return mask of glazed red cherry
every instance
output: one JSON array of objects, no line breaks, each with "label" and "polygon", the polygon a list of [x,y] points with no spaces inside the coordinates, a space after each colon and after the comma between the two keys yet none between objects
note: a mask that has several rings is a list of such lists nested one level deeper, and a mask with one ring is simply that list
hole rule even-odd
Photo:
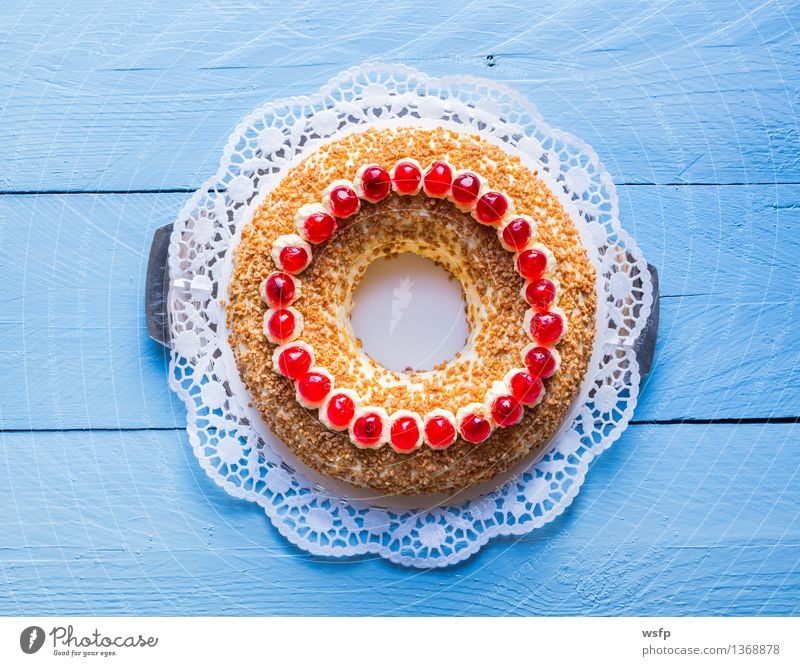
[{"label": "glazed red cherry", "polygon": [[465,440],[472,443],[478,443],[484,441],[491,433],[491,425],[488,419],[478,414],[468,414],[462,421],[460,429],[460,433]]},{"label": "glazed red cherry", "polygon": [[524,405],[530,406],[535,405],[543,391],[543,385],[541,381],[525,371],[520,371],[514,375],[509,382],[513,398],[514,398]]},{"label": "glazed red cherry", "polygon": [[507,427],[515,425],[520,422],[523,416],[523,408],[519,401],[511,396],[500,396],[494,400],[491,407],[493,420],[501,427]]},{"label": "glazed red cherry", "polygon": [[360,201],[355,191],[352,187],[345,185],[340,185],[332,189],[329,195],[329,200],[332,213],[339,218],[346,218],[355,214],[360,209]]},{"label": "glazed red cherry", "polygon": [[494,191],[488,191],[478,201],[475,208],[475,217],[481,224],[491,225],[499,223],[508,211],[509,205],[508,199],[504,194]]},{"label": "glazed red cherry", "polygon": [[308,216],[303,225],[306,240],[312,243],[317,244],[327,241],[332,237],[338,227],[335,218],[330,214],[323,212],[316,212]]},{"label": "glazed red cherry", "polygon": [[290,305],[295,299],[296,293],[295,284],[291,276],[284,272],[273,272],[266,280],[264,286],[264,297],[269,306],[273,308],[278,308]]},{"label": "glazed red cherry", "polygon": [[294,274],[300,272],[305,269],[309,262],[309,257],[307,252],[303,247],[288,246],[281,249],[279,255],[279,259],[282,269],[287,272]]},{"label": "glazed red cherry", "polygon": [[537,249],[529,249],[520,253],[516,262],[516,267],[521,276],[529,280],[535,281],[541,279],[547,268],[547,257],[543,252]]},{"label": "glazed red cherry", "polygon": [[392,182],[387,170],[379,166],[370,166],[365,168],[361,177],[361,185],[365,199],[373,203],[377,203],[386,197],[390,193]]},{"label": "glazed red cherry", "polygon": [[531,321],[531,334],[533,339],[543,344],[551,344],[557,342],[564,332],[564,323],[562,318],[559,314],[552,312],[536,312]]},{"label": "glazed red cherry", "polygon": [[449,419],[441,415],[437,415],[427,420],[424,429],[426,439],[431,447],[436,448],[444,448],[452,444],[456,437],[456,432],[455,428]]},{"label": "glazed red cherry", "polygon": [[531,349],[526,353],[524,361],[529,373],[536,378],[542,379],[550,377],[556,372],[556,359],[549,349],[540,346]]},{"label": "glazed red cherry", "polygon": [[294,346],[286,349],[281,353],[278,359],[278,368],[281,374],[293,380],[297,380],[307,373],[312,364],[312,357],[308,350],[298,346]]},{"label": "glazed red cherry", "polygon": [[401,194],[414,194],[419,190],[422,174],[420,169],[416,164],[409,162],[399,162],[395,167],[392,183],[395,190]]},{"label": "glazed red cherry", "polygon": [[285,309],[278,309],[273,312],[269,318],[267,325],[268,325],[269,332],[273,339],[280,342],[285,341],[291,338],[294,332],[296,323],[296,319],[292,311]]},{"label": "glazed red cherry", "polygon": [[434,161],[426,171],[423,180],[423,186],[425,191],[429,196],[440,197],[446,196],[450,190],[453,177],[453,171],[450,165],[441,161]]},{"label": "glazed red cherry", "polygon": [[454,202],[463,207],[472,206],[477,199],[481,187],[481,183],[479,178],[476,174],[469,172],[458,174],[453,180],[451,196]]},{"label": "glazed red cherry", "polygon": [[298,380],[297,387],[298,392],[305,401],[312,404],[320,404],[330,392],[332,388],[332,384],[331,380],[327,375],[314,371],[309,371]]},{"label": "glazed red cherry", "polygon": [[515,251],[523,249],[530,241],[533,234],[533,230],[529,221],[524,218],[519,217],[512,220],[503,228],[502,235],[504,243]]},{"label": "glazed red cherry", "polygon": [[368,412],[358,417],[353,424],[352,429],[353,435],[357,442],[363,446],[374,446],[380,442],[383,431],[383,424],[381,416],[375,413]]},{"label": "glazed red cherry", "polygon": [[541,309],[546,309],[554,302],[556,295],[556,289],[554,283],[547,279],[542,279],[527,284],[525,290],[525,300],[532,306]]},{"label": "glazed red cherry", "polygon": [[390,436],[391,443],[396,450],[403,451],[411,451],[418,445],[420,438],[420,432],[417,420],[409,416],[400,416],[394,420],[391,427]]},{"label": "glazed red cherry", "polygon": [[326,408],[326,415],[331,424],[337,427],[342,428],[347,427],[352,420],[355,413],[355,404],[352,398],[345,394],[340,393],[332,396],[328,402]]}]

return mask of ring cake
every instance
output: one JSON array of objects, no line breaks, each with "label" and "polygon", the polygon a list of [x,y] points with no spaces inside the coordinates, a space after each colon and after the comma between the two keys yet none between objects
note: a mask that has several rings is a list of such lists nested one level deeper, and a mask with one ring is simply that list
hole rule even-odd
[{"label": "ring cake", "polygon": [[[580,389],[592,353],[595,331],[595,272],[570,216],[536,172],[485,139],[448,130],[410,128],[371,129],[327,143],[293,167],[264,199],[245,228],[235,252],[227,313],[230,341],[241,376],[266,424],[304,463],[321,473],[388,494],[414,494],[456,490],[497,475],[525,456],[541,453],[562,423]],[[429,371],[393,372],[364,354],[350,322],[354,290],[374,259],[409,251],[434,260],[463,284],[470,335],[462,352]]]}]

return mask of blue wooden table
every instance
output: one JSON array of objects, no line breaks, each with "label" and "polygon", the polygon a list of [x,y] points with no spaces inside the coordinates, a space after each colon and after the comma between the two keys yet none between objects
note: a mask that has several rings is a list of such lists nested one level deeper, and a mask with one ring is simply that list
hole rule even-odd
[{"label": "blue wooden table", "polygon": [[[798,2],[667,2],[439,3],[418,2],[306,3],[178,0],[112,4],[98,0],[15,0],[0,4],[0,259],[4,299],[0,325],[0,578],[1,614],[796,614],[800,609],[800,179]],[[206,478],[189,451],[183,406],[168,391],[165,352],[146,337],[142,303],[147,253],[154,229],[172,220],[191,191],[215,170],[224,142],[241,117],[266,100],[314,91],[337,72],[368,59],[409,63],[432,74],[469,73],[507,82],[534,100],[547,121],[592,143],[618,184],[622,221],[660,271],[662,321],[656,363],[630,429],[596,462],[578,499],[556,523],[522,538],[495,542],[466,563],[444,571],[413,572],[373,558],[342,562],[315,558],[288,545],[257,507],[229,497]]]}]

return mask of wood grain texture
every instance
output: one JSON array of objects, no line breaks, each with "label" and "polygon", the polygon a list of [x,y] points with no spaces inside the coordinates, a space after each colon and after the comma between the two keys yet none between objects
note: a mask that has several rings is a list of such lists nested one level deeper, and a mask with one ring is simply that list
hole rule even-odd
[{"label": "wood grain texture", "polygon": [[[184,409],[167,389],[165,353],[146,337],[142,303],[149,243],[155,228],[172,220],[188,194],[137,195],[0,196],[0,216],[4,221],[0,257],[11,290],[1,323],[4,343],[0,351],[8,381],[0,383],[0,421],[3,429],[113,428],[181,427],[184,423]],[[638,240],[649,260],[659,267],[662,283],[662,321],[655,368],[636,415],[647,420],[800,417],[800,383],[786,380],[797,373],[800,360],[800,338],[792,332],[800,323],[796,302],[800,289],[795,258],[800,252],[800,242],[794,230],[800,225],[800,186],[654,187],[620,187],[622,221]]]},{"label": "wood grain texture", "polygon": [[242,117],[268,100],[312,92],[344,68],[369,60],[404,62],[434,74],[474,74],[510,84],[531,99],[549,122],[590,142],[619,183],[800,183],[797,82],[800,61],[794,29],[800,20],[798,3],[769,2],[748,8],[722,0],[654,5],[633,0],[611,3],[478,3],[456,12],[448,3],[395,2],[389,10],[373,3],[357,3],[346,9],[338,3],[227,2],[223,5],[184,0],[167,3],[143,2],[135,8],[91,0],[70,11],[57,0],[34,0],[0,7],[0,25],[7,29],[0,46],[0,143],[6,152],[0,166],[0,189],[9,191],[195,188],[215,171],[225,140]]},{"label": "wood grain texture", "polygon": [[211,483],[195,462],[183,432],[71,433],[5,433],[0,461],[0,492],[10,500],[0,503],[0,564],[3,574],[0,614],[144,613],[173,614],[543,614],[779,614],[800,612],[797,588],[800,583],[800,519],[796,510],[800,497],[796,465],[791,464],[800,436],[800,426],[632,426],[615,446],[594,464],[590,477],[573,506],[556,523],[523,538],[497,541],[466,563],[444,571],[419,572],[400,568],[371,557],[352,562],[314,558],[286,543],[256,506],[231,498]]}]

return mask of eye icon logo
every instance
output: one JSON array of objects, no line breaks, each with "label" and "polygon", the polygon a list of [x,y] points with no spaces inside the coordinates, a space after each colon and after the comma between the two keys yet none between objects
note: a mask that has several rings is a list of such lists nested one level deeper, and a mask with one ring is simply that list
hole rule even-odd
[{"label": "eye icon logo", "polygon": [[20,635],[20,646],[23,652],[27,654],[34,654],[43,646],[45,638],[45,632],[41,627],[35,626],[29,626],[22,631]]}]

